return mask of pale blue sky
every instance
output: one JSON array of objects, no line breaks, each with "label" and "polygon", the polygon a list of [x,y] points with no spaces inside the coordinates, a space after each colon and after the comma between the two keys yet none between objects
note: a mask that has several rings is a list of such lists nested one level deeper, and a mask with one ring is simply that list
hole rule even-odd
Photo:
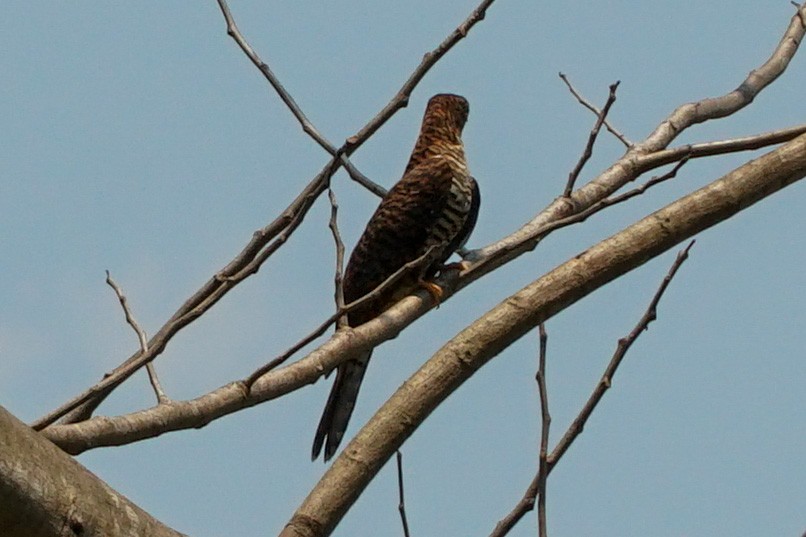
[{"label": "pale blue sky", "polygon": [[[274,218],[327,160],[228,36],[216,2],[5,2],[1,24],[0,247],[4,277],[0,286],[0,403],[24,420],[33,420],[89,386],[137,348],[103,272],[109,268],[151,335],[191,293],[241,249],[253,231]],[[804,253],[806,186],[799,183],[702,235],[661,305],[658,320],[631,351],[604,401],[549,481],[549,529],[552,535],[671,536],[799,535],[806,527],[806,361],[804,357]],[[560,194],[594,119],[573,100],[556,74],[562,70],[589,99],[602,103],[613,80],[623,81],[610,119],[631,138],[639,141],[678,104],[730,91],[774,49],[794,10],[788,1],[536,2],[498,0],[482,23],[427,75],[404,108],[352,159],[364,173],[388,187],[399,178],[416,135],[425,102],[434,92],[460,92],[472,105],[465,136],[470,166],[484,193],[481,214],[469,247],[480,247],[511,232]],[[310,444],[330,383],[319,384],[195,430],[78,457],[83,464],[167,524],[195,537],[276,534],[326,468],[309,460]],[[476,5],[473,0],[317,1],[275,3],[234,1],[231,7],[242,31],[326,137],[338,145],[386,104],[412,70]],[[539,427],[535,334],[508,348],[443,404],[404,446],[409,521],[414,535],[486,535],[520,497],[535,471]],[[250,373],[317,325],[332,310],[332,242],[326,226],[329,208],[322,198],[289,243],[254,276],[176,338],[156,364],[170,396],[187,399]],[[690,163],[674,181],[582,225],[556,233],[535,251],[474,284],[376,352],[348,433],[353,435],[387,397],[448,338],[504,298],[573,254],[751,158],[743,154]],[[549,386],[554,442],[577,413],[621,337],[633,327],[673,259],[671,251],[549,320]],[[746,135],[802,123],[806,52],[802,50],[783,77],[735,117],[690,129],[679,143]],[[344,519],[336,535],[400,535],[395,472],[389,464]],[[351,248],[377,200],[340,173],[335,179],[344,238]],[[143,376],[121,387],[101,410],[112,415],[151,405],[153,397]],[[581,179],[586,181],[623,153],[612,137],[605,133]],[[536,535],[532,514],[511,535]]]}]

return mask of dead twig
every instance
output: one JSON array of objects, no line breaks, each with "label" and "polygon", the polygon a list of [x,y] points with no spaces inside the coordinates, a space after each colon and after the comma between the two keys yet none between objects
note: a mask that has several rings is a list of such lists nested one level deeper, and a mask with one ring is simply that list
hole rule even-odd
[{"label": "dead twig", "polygon": [[[137,335],[140,346],[140,353],[146,353],[148,349],[148,339],[146,333],[139,325],[132,313],[129,307],[127,298],[120,287],[112,278],[110,273],[107,269],[106,274],[106,282],[114,291],[124,312],[126,322],[130,325]],[[148,362],[147,369],[150,383],[155,393],[158,404],[170,402],[170,400],[165,393],[158,378],[156,371],[152,364]]]},{"label": "dead twig", "polygon": [[398,482],[399,500],[398,509],[401,519],[404,537],[410,537],[409,529],[406,514],[405,501],[403,479],[402,454],[399,450],[396,452],[397,472]]},{"label": "dead twig", "polygon": [[592,155],[592,151],[599,132],[604,122],[611,107],[616,100],[616,91],[620,83],[619,81],[609,86],[609,94],[605,105],[597,117],[597,119],[590,133],[583,153],[573,170],[569,174],[568,180],[562,197],[568,198],[572,192],[576,181],[584,166]]},{"label": "dead twig", "polygon": [[539,466],[537,483],[538,507],[538,519],[539,537],[547,537],[546,516],[546,491],[548,444],[551,418],[548,406],[548,398],[545,374],[547,345],[547,334],[543,323],[539,323],[539,338],[540,346],[538,371],[536,377],[540,395],[541,417],[541,438],[539,456]]},{"label": "dead twig", "polygon": [[513,245],[498,250],[474,264],[469,271],[483,270],[486,265],[495,263],[500,258],[506,257],[513,251],[522,247],[525,243],[542,240],[550,233],[567,226],[583,222],[591,216],[609,207],[626,201],[644,193],[652,187],[676,177],[677,172],[690,160],[686,155],[668,172],[662,175],[653,177],[642,185],[620,195],[604,199],[575,214],[550,222],[541,227],[536,229]]},{"label": "dead twig", "polygon": [[[337,311],[342,311],[344,307],[343,282],[343,269],[345,248],[338,227],[337,217],[338,211],[338,205],[335,195],[331,187],[328,191],[328,195],[331,206],[331,213],[329,223],[329,228],[334,239],[336,258],[335,263],[334,288],[334,297]],[[338,322],[338,326],[341,326],[341,318]]]},{"label": "dead twig", "polygon": [[[290,94],[285,88],[271,69],[259,56],[242,35],[235,22],[226,0],[216,0],[227,24],[227,33],[237,44],[254,65],[258,68],[300,124],[303,130],[307,134],[319,145],[332,156],[337,156],[338,149],[324,137],[307,117]],[[385,195],[386,190],[382,187],[369,179],[364,175],[351,163],[344,153],[339,155],[342,164],[352,179],[380,197]]]},{"label": "dead twig", "polygon": [[[652,299],[646,311],[631,332],[625,337],[620,339],[616,349],[600,381],[584,406],[553,450],[543,461],[542,454],[543,436],[547,434],[544,416],[544,430],[541,434],[541,462],[538,471],[518,504],[502,519],[498,523],[489,537],[503,537],[515,526],[525,514],[533,509],[536,498],[540,496],[539,502],[543,499],[542,494],[545,490],[545,480],[583,429],[587,421],[607,390],[612,384],[613,377],[630,347],[657,317],[657,307],[664,293],[680,267],[686,260],[695,241],[693,239],[684,249],[679,252]],[[547,415],[547,408],[543,402],[544,389],[541,388],[541,407]],[[544,349],[543,336],[541,331],[541,357]],[[539,369],[538,379],[542,376]],[[545,514],[542,521],[545,523]],[[541,537],[546,533],[540,533]]]},{"label": "dead twig", "polygon": [[[567,86],[572,95],[576,98],[578,102],[598,116],[599,116],[603,113],[597,107],[585,99],[573,86],[567,76],[561,72],[559,76]],[[633,144],[623,134],[612,126],[607,119],[604,119],[603,123],[607,130],[617,138],[628,150]]]}]

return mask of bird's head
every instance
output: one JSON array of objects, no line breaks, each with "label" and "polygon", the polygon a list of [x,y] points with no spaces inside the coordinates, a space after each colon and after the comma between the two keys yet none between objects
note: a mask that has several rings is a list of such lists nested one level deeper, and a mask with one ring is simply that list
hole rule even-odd
[{"label": "bird's head", "polygon": [[430,99],[427,105],[423,121],[423,125],[429,124],[438,130],[446,129],[460,135],[468,117],[469,111],[469,106],[468,102],[464,97],[453,94],[437,94]]}]

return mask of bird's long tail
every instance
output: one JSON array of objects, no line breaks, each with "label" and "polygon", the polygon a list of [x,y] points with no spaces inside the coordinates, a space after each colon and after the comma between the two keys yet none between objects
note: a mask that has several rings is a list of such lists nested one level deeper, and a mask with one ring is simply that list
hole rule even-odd
[{"label": "bird's long tail", "polygon": [[372,352],[370,351],[354,360],[345,363],[338,367],[336,377],[316,432],[312,450],[312,461],[317,459],[324,444],[324,460],[328,461],[335,453],[343,437],[356,402],[363,377]]}]

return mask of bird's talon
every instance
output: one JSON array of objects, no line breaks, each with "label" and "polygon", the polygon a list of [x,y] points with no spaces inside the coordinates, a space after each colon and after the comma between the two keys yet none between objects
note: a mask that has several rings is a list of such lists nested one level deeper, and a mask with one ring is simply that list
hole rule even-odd
[{"label": "bird's talon", "polygon": [[462,261],[450,263],[443,266],[441,272],[448,270],[458,270],[460,273],[469,269],[471,265],[471,263],[463,259]]},{"label": "bird's talon", "polygon": [[443,290],[440,286],[435,283],[420,279],[418,282],[418,285],[425,289],[429,293],[433,299],[437,309],[441,303],[441,299],[444,294]]}]

